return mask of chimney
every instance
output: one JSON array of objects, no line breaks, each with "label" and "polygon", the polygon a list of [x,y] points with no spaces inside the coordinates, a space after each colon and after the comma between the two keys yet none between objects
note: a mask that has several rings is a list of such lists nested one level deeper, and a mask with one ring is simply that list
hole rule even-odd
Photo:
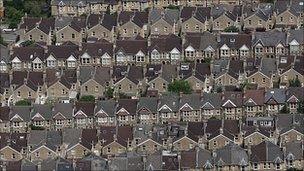
[{"label": "chimney", "polygon": [[41,171],[41,161],[39,161],[37,165],[37,170],[40,171]]}]

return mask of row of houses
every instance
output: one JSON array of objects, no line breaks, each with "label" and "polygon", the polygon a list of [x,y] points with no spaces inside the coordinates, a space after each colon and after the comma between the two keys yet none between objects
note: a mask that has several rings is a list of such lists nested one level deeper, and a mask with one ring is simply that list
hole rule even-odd
[{"label": "row of houses", "polygon": [[211,7],[184,7],[180,10],[176,9],[161,9],[155,8],[145,11],[123,11],[113,14],[109,14],[105,12],[98,14],[90,14],[86,16],[73,17],[69,16],[57,16],[54,18],[33,18],[25,16],[19,25],[18,32],[21,41],[31,40],[38,42],[44,42],[49,45],[53,43],[61,44],[66,41],[72,41],[78,45],[90,38],[105,39],[111,42],[114,42],[121,37],[134,37],[138,35],[147,39],[151,35],[166,35],[173,34],[177,35],[184,34],[189,32],[194,33],[201,33],[205,31],[219,32],[223,31],[227,28],[234,26],[240,30],[257,30],[261,31],[270,30],[274,28],[283,29],[294,28],[303,28],[303,0],[292,0],[288,1],[282,0],[272,4],[265,4],[261,3],[248,5],[226,5],[222,4]]},{"label": "row of houses", "polygon": [[268,91],[258,90],[247,90],[243,93],[239,91],[228,91],[221,93],[186,94],[179,96],[172,94],[165,95],[158,97],[141,97],[137,99],[99,100],[95,102],[88,102],[80,101],[73,103],[64,103],[56,102],[52,104],[35,104],[28,106],[3,106],[1,109],[1,130],[8,132],[18,131],[23,132],[27,130],[29,125],[51,129],[61,129],[66,127],[87,128],[92,128],[98,126],[130,125],[145,124],[149,125],[188,122],[200,122],[212,118],[216,118],[230,120],[240,120],[247,117],[266,116],[274,116],[280,113],[303,113],[303,101],[304,99],[303,88],[296,87],[287,89],[273,89]]},{"label": "row of houses", "polygon": [[51,3],[51,11],[53,16],[61,15],[70,16],[79,16],[83,14],[87,14],[91,13],[96,14],[107,11],[111,13],[122,11],[144,11],[150,8],[169,8],[167,7],[179,8],[185,6],[209,6],[217,4],[233,4],[237,5],[249,3],[255,3],[258,1],[238,0],[223,0],[219,1],[207,0],[190,0],[186,1],[182,0],[120,0],[116,1],[106,0],[76,0],[71,1],[63,0],[53,0]]},{"label": "row of houses", "polygon": [[66,128],[61,130],[30,130],[26,133],[0,133],[0,141],[1,167],[5,169],[23,167],[32,169],[29,170],[61,170],[57,167],[63,167],[67,170],[87,169],[106,170],[176,170],[180,169],[213,170],[221,169],[226,170],[268,170],[303,169],[303,145],[304,133],[303,126],[304,122],[303,115],[290,115],[285,114],[274,117],[262,117],[248,118],[242,122],[235,120],[221,120],[211,119],[204,122],[191,122],[184,124],[151,125],[121,126],[103,126],[93,129]]}]

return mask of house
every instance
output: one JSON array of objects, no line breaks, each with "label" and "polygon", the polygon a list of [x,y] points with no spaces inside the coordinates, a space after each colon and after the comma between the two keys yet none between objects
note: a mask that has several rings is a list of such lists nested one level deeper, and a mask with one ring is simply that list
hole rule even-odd
[{"label": "house", "polygon": [[271,30],[274,26],[275,22],[275,18],[273,14],[274,10],[274,8],[273,4],[267,3],[260,3],[256,5],[252,4],[248,4],[243,6],[243,17],[244,17],[243,21],[244,29],[251,30]]},{"label": "house", "polygon": [[246,76],[249,83],[254,84],[256,84],[258,88],[264,88],[268,89],[273,87],[275,82],[276,80],[277,82],[277,77],[278,73],[277,64],[276,60],[272,58],[262,58],[255,67],[248,72],[247,71],[247,76]]},{"label": "house", "polygon": [[2,105],[0,106],[8,105],[9,101],[9,97],[10,97],[12,93],[11,86],[10,88],[11,84],[10,75],[7,73],[0,73],[0,80],[1,78],[0,87],[1,87],[0,90],[0,97],[1,103]]},{"label": "house", "polygon": [[56,158],[58,155],[58,151],[60,154],[60,149],[62,137],[59,131],[55,131],[37,130],[31,130],[28,137],[28,144],[30,153],[30,157],[31,161],[34,161],[45,160],[49,158]]},{"label": "house", "polygon": [[263,142],[257,145],[251,147],[250,152],[249,150],[250,161],[250,165],[253,170],[266,169],[280,170],[285,168],[284,160],[284,156],[283,152],[280,147],[268,141],[263,141]]},{"label": "house", "polygon": [[121,3],[122,11],[143,11],[149,7],[150,3],[151,2],[144,0],[145,1],[130,0],[132,1],[128,0],[122,0]]},{"label": "house", "polygon": [[[79,16],[82,14],[84,14],[91,10],[91,4],[81,0],[71,1],[70,0],[66,1],[54,0],[51,3],[51,11],[52,15],[57,16],[68,16],[70,15],[75,16]],[[93,10],[93,7],[92,8]]]},{"label": "house", "polygon": [[1,106],[0,109],[1,113],[0,114],[0,132],[7,133],[10,131],[10,122],[9,118],[10,108],[7,106]]},{"label": "house", "polygon": [[245,59],[251,57],[251,42],[252,40],[251,35],[238,33],[221,33],[219,36],[218,44],[219,50],[219,56],[220,58],[235,59]]},{"label": "house", "polygon": [[181,119],[181,117],[179,111],[179,98],[178,96],[173,94],[168,94],[170,95],[163,95],[159,100],[158,110],[161,121],[161,123],[165,124],[170,123],[176,123],[180,121]]},{"label": "house", "polygon": [[101,64],[103,65],[101,66],[112,66],[113,58],[113,44],[105,40],[101,40],[93,43],[82,43],[81,50],[79,55],[80,55],[79,59],[80,61],[79,63],[83,66],[92,65],[97,66]]},{"label": "house", "polygon": [[47,47],[46,52],[46,58],[45,63],[47,68],[53,69],[62,68],[75,68],[78,66],[79,46],[70,42],[66,42],[61,45],[51,45]]},{"label": "house", "polygon": [[292,54],[300,54],[303,50],[304,40],[302,35],[304,34],[302,33],[301,29],[290,29],[292,30],[287,31],[287,39],[289,47],[289,53]]},{"label": "house", "polygon": [[[222,86],[229,86],[227,85],[234,86],[238,86],[243,82],[244,78],[244,69],[243,62],[240,60],[231,60],[227,61],[223,60],[219,63],[219,65],[226,65],[226,66],[226,68],[219,68],[214,70],[215,72],[219,71],[219,73],[216,73],[214,81],[215,81],[215,85]],[[221,67],[225,67],[225,66],[218,66]],[[221,70],[218,70],[219,69]]]},{"label": "house", "polygon": [[259,144],[265,141],[271,141],[275,143],[275,141],[273,141],[273,139],[271,135],[271,130],[270,130],[266,128],[259,128],[256,126],[248,126],[244,125],[243,127],[242,125],[242,131],[244,135],[243,143],[247,148],[251,148],[248,146],[254,146]]},{"label": "house", "polygon": [[232,143],[230,143],[224,147],[221,148],[216,150],[213,154],[214,157],[215,155],[214,163],[216,168],[229,169],[233,169],[240,170],[244,169],[245,170],[249,168],[249,158],[245,150],[236,144]]},{"label": "house", "polygon": [[185,59],[193,61],[202,62],[206,59],[212,59],[217,58],[217,42],[216,37],[214,34],[204,31],[206,32],[198,33],[187,33],[183,41],[183,50]]},{"label": "house", "polygon": [[118,95],[122,93],[123,94],[128,96],[135,97],[142,93],[143,87],[143,68],[139,66],[115,66],[113,69],[113,76],[112,74],[113,79],[114,93],[116,93]]},{"label": "house", "polygon": [[50,69],[46,71],[46,77],[47,91],[47,95],[49,99],[53,99],[66,100],[75,99],[77,94],[76,91],[79,86],[78,87],[77,80],[77,74],[76,70],[72,69],[58,71]]},{"label": "house", "polygon": [[119,99],[118,102],[117,111],[116,109],[117,120],[119,125],[134,125],[136,122],[137,124],[137,112],[136,114],[137,100],[135,99]]},{"label": "house", "polygon": [[44,83],[43,73],[41,72],[32,72],[14,71],[12,75],[13,78],[11,82],[11,85],[13,85],[13,90],[11,99],[14,103],[20,100],[27,99],[34,102],[39,103],[44,97],[45,99],[45,94],[44,94],[46,90]]},{"label": "house", "polygon": [[33,70],[40,71],[44,69],[44,59],[45,61],[44,49],[41,47],[37,45],[36,45],[32,47],[17,47],[13,48],[13,53],[11,56],[11,61],[12,69],[15,70]]},{"label": "house", "polygon": [[81,129],[88,128],[92,128],[94,124],[94,117],[95,111],[94,113],[95,107],[95,103],[93,102],[84,102],[78,101],[80,102],[76,102],[73,116],[74,120],[74,126],[77,128]]},{"label": "house", "polygon": [[152,125],[144,124],[146,125],[139,124],[139,125],[134,127],[134,131],[133,136],[134,134],[134,140],[132,140],[136,143],[134,143],[135,147],[134,149],[136,152],[137,153],[142,155],[145,154],[150,154],[150,155],[155,153],[163,148],[162,142],[157,140],[155,136],[153,136],[153,127]]},{"label": "house", "polygon": [[90,38],[104,39],[110,42],[113,42],[115,38],[116,31],[115,29],[117,26],[117,15],[113,14],[111,15],[104,12],[101,14],[90,14],[87,19],[87,36]]},{"label": "house", "polygon": [[103,101],[99,101],[96,103],[95,114],[95,125],[108,126],[115,126],[116,124],[116,109],[117,105],[115,101],[113,100],[101,100]]},{"label": "house", "polygon": [[[173,34],[168,34],[170,35],[165,35],[155,36],[151,37],[150,44],[148,48],[150,58],[150,62],[154,64],[160,64],[160,63],[164,64],[168,64],[169,63],[174,64],[178,63],[183,60],[182,57],[182,42],[181,38]],[[171,43],[166,43],[169,42]]]},{"label": "house", "polygon": [[275,3],[274,10],[276,17],[276,28],[299,28],[301,24],[303,24],[303,2],[301,6],[301,1],[297,1],[289,0],[286,1],[280,0]]},{"label": "house", "polygon": [[287,36],[285,32],[282,32],[278,30],[274,29],[266,32],[256,32],[252,35],[253,37],[252,45],[254,56],[254,57],[259,58],[266,57],[271,58],[275,58],[281,55],[285,55],[288,51],[287,50],[287,42],[286,40]]},{"label": "house", "polygon": [[96,67],[88,66],[84,66],[79,68],[80,72],[79,79],[78,79],[80,83],[80,94],[81,96],[92,95],[96,98],[104,97],[104,94],[107,89],[111,84],[111,77],[110,68],[106,67]]},{"label": "house", "polygon": [[[89,139],[89,137],[97,138],[96,135],[97,131],[82,129],[84,130],[72,128],[67,128],[62,130],[62,150],[64,150],[66,154],[66,158],[70,159],[75,158],[77,159],[82,158],[90,153],[91,149],[90,145],[94,144],[94,141],[91,142],[89,141],[94,139]],[[89,135],[93,134],[93,135],[88,137],[84,134],[88,133]],[[94,134],[95,132],[95,136]]]},{"label": "house", "polygon": [[19,35],[21,41],[26,41],[43,42],[49,45],[53,42],[53,38],[55,23],[55,19],[53,18],[31,18],[26,16],[22,18],[21,22],[18,27],[19,29],[17,34]]},{"label": "house", "polygon": [[264,111],[264,90],[245,90],[243,97],[244,113],[247,117],[253,117],[257,115],[262,114]]},{"label": "house", "polygon": [[167,88],[170,83],[177,77],[177,68],[173,65],[162,65],[160,70],[159,71],[155,71],[154,69],[154,76],[148,78],[147,83],[149,85],[148,90],[149,91],[155,90],[156,91],[159,93],[163,93],[167,91]]},{"label": "house", "polygon": [[303,165],[300,163],[303,163],[303,159],[302,144],[301,142],[289,142],[291,143],[287,143],[285,147],[283,153],[284,151],[284,156],[286,163],[286,168],[292,168],[299,169],[299,170],[303,169]]},{"label": "house", "polygon": [[166,35],[173,34],[177,35],[179,32],[180,26],[179,22],[180,18],[180,14],[179,10],[173,9],[169,9],[161,10],[163,9],[152,8],[149,14],[150,29],[151,35]]},{"label": "house", "polygon": [[281,82],[281,85],[279,86],[291,86],[290,83],[290,81],[294,80],[298,80],[302,86],[303,82],[304,84],[304,75],[303,64],[304,60],[302,57],[302,56],[285,56],[280,58],[279,71],[281,71],[279,74]]},{"label": "house", "polygon": [[201,98],[200,94],[194,93],[193,94],[189,94],[181,95],[179,105],[179,112],[181,116],[181,120],[187,122],[197,122],[201,121],[200,107],[201,103]]},{"label": "house", "polygon": [[231,26],[235,26],[240,29],[241,25],[241,20],[240,22],[242,15],[242,7],[239,5],[231,6],[223,4],[218,4],[213,7],[211,11],[212,25],[212,30],[215,31],[222,31],[226,28]]},{"label": "house", "polygon": [[34,104],[30,115],[31,119],[31,122],[33,126],[39,127],[43,127],[48,129],[52,128],[53,124],[52,113],[53,115],[52,106],[47,105],[43,104]]},{"label": "house", "polygon": [[298,112],[299,104],[300,102],[304,100],[304,88],[302,87],[289,87],[286,91],[286,102],[288,106],[288,108],[290,111],[290,113],[296,113]]},{"label": "house", "polygon": [[30,119],[31,106],[12,106],[9,114],[10,124],[11,131],[20,132],[26,132],[27,129],[29,125],[31,118]]},{"label": "house", "polygon": [[158,108],[158,98],[152,97],[140,97],[138,101],[137,108],[137,113],[139,120],[140,123],[143,124],[155,124],[159,123]]},{"label": "house", "polygon": [[266,90],[264,98],[264,102],[266,106],[266,110],[269,115],[273,115],[279,113],[281,111],[285,104],[286,98],[285,90],[283,89],[271,89],[267,91]]},{"label": "house", "polygon": [[0,73],[4,72],[5,73],[7,72],[10,67],[8,64],[9,64],[10,60],[9,48],[1,44],[0,45]]},{"label": "house", "polygon": [[116,41],[115,56],[115,61],[117,65],[131,64],[142,65],[146,64],[149,61],[147,57],[148,56],[147,47],[147,40],[139,36],[137,36],[135,37],[125,39],[121,39]]},{"label": "house", "polygon": [[148,18],[148,12],[142,11],[122,11],[119,13],[118,20],[118,28],[119,36],[124,37],[134,37],[138,35],[139,35],[144,38],[147,38],[149,33]]},{"label": "house", "polygon": [[210,17],[211,19],[211,8],[209,7],[183,7],[181,11],[180,17],[181,19],[181,32],[184,33],[193,32],[197,33],[205,31],[209,31],[211,28]]},{"label": "house", "polygon": [[18,161],[25,157],[25,156],[27,149],[27,134],[25,133],[21,133],[14,132],[10,133],[0,133],[1,137],[0,135],[0,152],[2,160],[9,161]]},{"label": "house", "polygon": [[208,93],[204,92],[202,95],[201,106],[201,114],[202,120],[207,120],[211,118],[221,118],[221,94],[219,93]]},{"label": "house", "polygon": [[80,45],[82,41],[83,38],[85,38],[86,24],[86,18],[84,17],[65,17],[61,16],[57,18],[56,18],[55,22],[56,38],[56,44],[61,44],[69,41],[77,45]]},{"label": "house", "polygon": [[52,117],[54,125],[54,129],[57,130],[61,130],[64,128],[70,128],[74,125],[72,121],[73,121],[74,108],[74,104],[70,103],[55,103],[52,109],[53,114]]}]

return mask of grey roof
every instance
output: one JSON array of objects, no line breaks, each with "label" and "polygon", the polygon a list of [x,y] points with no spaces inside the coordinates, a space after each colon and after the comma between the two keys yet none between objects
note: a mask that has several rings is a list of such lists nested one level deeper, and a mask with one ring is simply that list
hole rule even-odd
[{"label": "grey roof", "polygon": [[263,58],[261,61],[260,70],[261,72],[270,78],[271,78],[272,74],[276,74],[277,70],[276,59],[272,58]]},{"label": "grey roof", "polygon": [[59,28],[60,29],[68,25],[72,22],[73,18],[68,16],[61,16],[57,18],[56,17],[55,24],[55,28]]},{"label": "grey roof", "polygon": [[226,72],[226,71],[228,68],[229,64],[229,60],[225,59],[218,59],[220,60],[215,60],[213,61],[213,65],[212,74],[216,76],[219,75],[220,75],[225,72]]},{"label": "grey roof", "polygon": [[152,132],[153,126],[151,125],[141,124],[139,124],[133,127],[133,135],[134,139],[138,139],[139,140],[138,143],[140,143],[148,139],[149,137],[150,139],[150,133]]},{"label": "grey roof", "polygon": [[24,171],[37,171],[38,170],[37,165],[30,161],[31,160],[26,159],[22,159],[21,164],[21,170]]},{"label": "grey roof", "polygon": [[286,40],[287,36],[286,33],[278,30],[270,30],[272,31],[262,32],[255,32],[254,35],[253,45],[255,45],[260,42],[263,46],[276,46],[280,43],[285,46],[286,44]]},{"label": "grey roof", "polygon": [[267,3],[259,3],[257,7],[251,4],[249,5],[244,6],[243,11],[243,15],[244,13],[245,18],[247,18],[253,15],[255,15],[262,19],[262,20],[266,21],[272,16],[273,10],[273,4]]},{"label": "grey roof", "polygon": [[54,151],[56,151],[59,146],[61,146],[62,142],[62,138],[61,133],[60,131],[51,130],[53,131],[48,131],[47,133],[46,142],[46,146]]},{"label": "grey roof", "polygon": [[284,104],[286,100],[286,98],[285,89],[279,89],[275,88],[277,89],[271,89],[265,92],[265,103],[270,102],[268,101],[272,99],[274,100],[278,103],[280,104]]},{"label": "grey roof", "polygon": [[184,44],[184,49],[188,47],[189,46],[191,46],[198,51],[206,51],[210,49],[207,49],[209,46],[213,48],[214,52],[217,48],[217,42],[216,37],[215,35],[211,33],[206,31],[207,32],[199,33],[190,33],[186,34],[185,38],[186,42]]},{"label": "grey roof", "polygon": [[215,161],[214,161],[217,166],[234,165],[243,166],[247,166],[249,163],[248,156],[245,150],[239,146],[233,143],[230,143],[224,147],[220,149],[216,150],[215,155],[216,153]]},{"label": "grey roof", "polygon": [[179,103],[180,108],[187,103],[187,104],[193,108],[193,110],[200,110],[201,104],[201,98],[200,94],[196,93],[191,93],[193,94],[185,94],[181,96],[180,101],[180,105]]},{"label": "grey roof", "polygon": [[69,128],[65,128],[67,129],[63,129],[62,134],[63,139],[63,143],[67,145],[67,148],[69,148],[75,145],[80,142],[82,131],[79,129]]},{"label": "grey roof", "polygon": [[31,130],[28,137],[28,145],[31,146],[31,151],[32,151],[38,148],[42,145],[44,145],[45,142],[46,144],[47,131],[45,130]]},{"label": "grey roof", "polygon": [[31,113],[31,117],[32,119],[35,115],[35,114],[39,113],[42,117],[44,117],[45,120],[49,120],[52,119],[52,106],[47,104],[34,104],[33,107],[33,109]]},{"label": "grey roof", "polygon": [[116,103],[114,100],[102,100],[104,101],[99,101],[96,103],[95,114],[101,110],[102,110],[110,116],[113,116],[111,117],[115,116],[117,104]]},{"label": "grey roof", "polygon": [[17,113],[23,120],[23,121],[28,122],[30,121],[30,115],[31,107],[29,106],[13,106],[11,109],[9,116],[9,117],[11,120],[13,116],[14,117]]},{"label": "grey roof", "polygon": [[74,107],[75,106],[71,103],[56,103],[54,106],[54,111],[53,116],[59,113],[60,113],[68,119],[70,119],[74,116],[72,116],[74,112],[73,113]]},{"label": "grey roof", "polygon": [[221,105],[221,94],[217,93],[203,93],[201,103],[201,108],[204,109],[220,109]]},{"label": "grey roof", "polygon": [[1,44],[0,45],[0,61],[3,61],[7,63],[9,62],[9,48]]},{"label": "grey roof", "polygon": [[173,26],[173,24],[179,21],[179,11],[174,9],[167,9],[163,10],[154,8],[150,11],[149,18],[150,22],[153,24],[162,18],[169,24]]},{"label": "grey roof", "polygon": [[134,155],[130,156],[128,154],[127,159],[127,170],[142,170],[144,169],[144,165],[142,157],[138,155]]},{"label": "grey roof", "polygon": [[300,141],[296,141],[292,142],[288,142],[285,146],[286,146],[285,157],[288,160],[303,160],[303,155],[302,142]]},{"label": "grey roof", "polygon": [[167,105],[170,109],[164,109],[164,108],[160,111],[163,112],[169,112],[170,110],[171,108],[172,112],[177,112],[179,109],[179,99],[177,95],[171,94],[167,94],[169,95],[163,95],[159,100],[160,102],[158,107],[159,109],[157,110],[159,110],[165,105]]},{"label": "grey roof", "polygon": [[289,34],[287,38],[288,38],[288,43],[290,43],[294,40],[295,40],[300,44],[304,44],[304,35],[302,27],[301,29],[295,29],[295,30],[293,29],[289,30]]},{"label": "grey roof", "polygon": [[116,158],[111,158],[109,162],[109,169],[112,170],[126,170],[128,162],[126,157],[114,157]]},{"label": "grey roof", "polygon": [[79,78],[80,84],[84,84],[86,82],[91,79],[95,79],[94,80],[101,85],[104,85],[105,83],[110,81],[110,68],[104,67],[99,67],[85,66],[81,66],[80,69],[80,73]]},{"label": "grey roof", "polygon": [[87,81],[92,78],[94,73],[95,67],[91,66],[80,66],[79,69],[80,73],[79,78],[80,83],[82,84],[86,82]]},{"label": "grey roof", "polygon": [[271,142],[267,141],[264,141],[259,144],[251,148],[251,153],[252,151],[250,158],[251,162],[267,162],[282,163],[283,161],[283,153],[281,149],[278,145],[276,145]]},{"label": "grey roof", "polygon": [[162,170],[162,157],[161,152],[157,151],[156,153],[148,155],[147,157],[146,166],[147,170],[151,171],[154,170]]},{"label": "grey roof", "polygon": [[203,149],[199,148],[197,151],[197,155],[196,160],[198,161],[196,161],[198,168],[209,168],[210,166],[211,164],[211,167],[213,162],[211,152],[205,149]]},{"label": "grey roof", "polygon": [[56,166],[56,159],[52,158],[49,158],[45,160],[42,160],[41,165],[41,170],[55,170]]},{"label": "grey roof", "polygon": [[157,109],[158,99],[153,97],[143,97],[139,98],[139,100],[137,106],[137,111],[138,111],[143,108],[145,108],[149,110],[153,113],[157,113]]},{"label": "grey roof", "polygon": [[108,170],[108,164],[106,159],[96,155],[93,153],[89,155],[83,158],[82,157],[82,161],[89,161],[93,164],[91,165],[96,164],[98,163],[98,167],[97,168],[101,170]]},{"label": "grey roof", "polygon": [[173,79],[176,78],[177,74],[177,70],[175,66],[173,65],[164,65],[162,66],[161,77],[169,83],[172,82]]}]

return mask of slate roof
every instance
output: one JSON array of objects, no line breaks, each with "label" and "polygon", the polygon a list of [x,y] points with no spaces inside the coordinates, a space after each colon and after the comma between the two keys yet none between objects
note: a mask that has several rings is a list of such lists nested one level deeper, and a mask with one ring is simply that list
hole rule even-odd
[{"label": "slate roof", "polygon": [[30,47],[32,46],[28,47],[17,47],[13,48],[13,53],[11,57],[11,61],[12,60],[16,57],[18,57],[19,60],[23,62],[28,61],[32,61],[36,58],[38,57],[41,61],[44,61],[45,57],[44,50],[44,48],[37,46]]},{"label": "slate roof", "polygon": [[113,14],[112,15],[105,13],[101,13],[103,14],[90,14],[87,19],[87,25],[89,29],[99,24],[101,25],[110,31],[111,31],[113,27],[117,25],[117,15]]},{"label": "slate roof", "polygon": [[242,13],[240,12],[242,12],[241,7],[240,5],[231,6],[223,4],[220,4],[216,5],[212,8],[211,13],[211,17],[212,15],[213,19],[216,19],[223,15],[225,15],[229,18],[234,21],[236,21],[237,17],[240,17]]},{"label": "slate roof", "polygon": [[217,93],[203,93],[201,103],[201,108],[204,109],[208,110],[209,109],[220,109],[221,105],[221,94]]},{"label": "slate roof", "polygon": [[138,11],[123,11],[119,13],[118,19],[118,23],[121,25],[122,25],[130,21],[137,25],[137,26],[141,28],[148,23],[148,13],[143,11],[144,12]]},{"label": "slate roof", "polygon": [[97,130],[95,129],[82,129],[81,140],[81,144],[88,149],[91,150],[93,146],[95,146],[98,140],[97,134]]},{"label": "slate roof", "polygon": [[130,126],[118,126],[117,131],[117,142],[125,147],[127,147],[127,145],[128,141],[132,141],[133,139],[133,128]]},{"label": "slate roof", "polygon": [[[31,119],[32,119],[36,120],[33,117],[38,113],[46,120],[51,120],[52,118],[53,111],[52,110],[52,106],[45,104],[41,105],[43,104],[34,104],[33,107],[33,109],[31,113]],[[38,119],[40,118],[35,118]]]},{"label": "slate roof", "polygon": [[4,89],[6,88],[10,88],[10,83],[9,74],[7,73],[0,73],[0,81],[1,79],[0,86],[0,94],[4,93]]},{"label": "slate roof", "polygon": [[270,30],[272,31],[262,32],[256,32],[252,35],[254,36],[253,42],[253,46],[254,46],[259,43],[266,47],[269,46],[276,46],[280,43],[284,46],[286,46],[286,42],[287,36],[285,32],[282,32],[278,30]]},{"label": "slate roof", "polygon": [[[163,112],[170,112],[172,109],[172,112],[177,112],[179,109],[179,102],[178,98],[179,99],[177,95],[171,94],[167,94],[169,95],[164,95],[159,99],[159,103],[160,102],[158,107],[158,111]],[[160,109],[165,105],[167,106],[171,109],[165,109],[167,108]]]},{"label": "slate roof", "polygon": [[120,51],[127,55],[135,55],[140,51],[146,55],[147,55],[147,40],[142,38],[139,36],[138,36],[134,38],[125,39],[121,40],[117,40],[116,43],[115,53],[120,52]]},{"label": "slate roof", "polygon": [[81,141],[82,131],[80,129],[72,128],[66,128],[62,130],[62,139],[63,143],[67,145],[67,149],[71,148],[72,147]]},{"label": "slate roof", "polygon": [[118,100],[118,104],[117,111],[118,111],[122,108],[123,108],[128,111],[130,115],[134,115],[136,114],[137,100],[135,99],[120,99]]},{"label": "slate roof", "polygon": [[74,111],[73,113],[74,109],[74,104],[70,103],[57,103],[54,105],[53,114],[53,118],[54,118],[56,114],[60,113],[67,119],[71,119],[73,115]]},{"label": "slate roof", "polygon": [[286,150],[284,156],[287,160],[302,160],[303,158],[303,154],[302,143],[299,141],[295,141],[293,142],[288,142],[286,145]]},{"label": "slate roof", "polygon": [[23,122],[29,122],[30,120],[30,115],[31,107],[29,106],[12,106],[11,109],[9,116],[11,121],[15,115],[18,114],[23,120]]},{"label": "slate roof", "polygon": [[193,47],[196,51],[206,51],[210,49],[211,50],[213,49],[215,52],[217,48],[217,42],[216,37],[215,35],[210,33],[211,32],[204,32],[202,33],[187,33],[185,36],[185,42],[183,48],[185,49],[189,46]]},{"label": "slate roof", "polygon": [[113,44],[104,40],[103,41],[99,41],[94,43],[82,43],[82,52],[81,50],[80,55],[84,54],[85,53],[89,54],[92,57],[100,57],[106,53],[110,56],[112,57],[113,55]]},{"label": "slate roof", "polygon": [[94,115],[95,103],[93,102],[76,102],[75,106],[74,115],[79,111],[81,110],[83,112],[89,117],[93,117]]},{"label": "slate roof", "polygon": [[149,97],[143,97],[139,98],[139,100],[137,106],[137,111],[138,111],[144,108],[148,109],[149,111],[153,113],[157,113],[158,101],[158,99],[157,98]]},{"label": "slate roof", "polygon": [[[168,53],[172,51],[175,47],[181,54],[182,50],[182,42],[181,38],[173,34],[168,34],[170,35],[162,35],[154,37],[151,38],[151,44],[148,49],[149,49],[150,54],[155,48],[159,53]],[[171,43],[166,43],[169,42]]]},{"label": "slate roof", "polygon": [[210,19],[211,15],[211,8],[209,7],[183,7],[181,11],[180,17],[182,20],[182,22],[184,22],[193,17],[199,21],[203,23],[208,20]]},{"label": "slate roof", "polygon": [[[232,107],[232,108],[235,107],[242,107],[243,103],[243,101],[242,96],[243,98],[242,92],[238,92],[234,91],[235,92],[230,91],[230,92],[227,91],[223,93],[222,100],[222,107],[229,107],[227,108]],[[233,104],[230,103],[226,103],[229,99]]]},{"label": "slate roof", "polygon": [[143,74],[143,67],[139,66],[130,66],[129,68],[129,72],[128,72],[126,77],[134,83],[137,84],[141,81],[142,81],[144,77]]},{"label": "slate roof", "polygon": [[263,106],[264,104],[264,90],[246,90],[244,93],[243,102],[245,106]]},{"label": "slate roof", "polygon": [[274,88],[276,89],[271,89],[266,91],[265,94],[264,103],[269,104],[284,104],[286,99],[285,89],[284,91],[284,89],[280,89]]},{"label": "slate roof", "polygon": [[245,150],[239,146],[233,143],[229,143],[229,144],[222,148],[216,150],[215,152],[216,156],[214,160],[216,161],[214,161],[217,166],[236,165],[241,166],[245,166],[249,165],[249,160],[247,154]]},{"label": "slate roof", "polygon": [[9,120],[9,118],[10,108],[6,106],[0,106],[0,112],[1,110],[0,115],[0,122],[8,122]]},{"label": "slate roof", "polygon": [[161,19],[165,20],[167,23],[173,26],[173,24],[179,21],[179,11],[174,9],[167,9],[163,10],[155,8],[154,8],[150,11],[149,16],[149,21],[150,21],[152,25]]},{"label": "slate roof", "polygon": [[218,46],[221,47],[225,44],[231,49],[235,49],[239,50],[245,44],[249,51],[251,48],[251,44],[252,40],[251,35],[247,34],[237,33],[221,33],[220,36],[220,41]]},{"label": "slate roof", "polygon": [[266,21],[271,18],[274,10],[274,8],[273,4],[267,3],[260,3],[256,6],[251,4],[245,5],[243,7],[243,12],[245,19],[250,17],[254,15],[258,16],[261,19],[265,21]]},{"label": "slate roof", "polygon": [[33,29],[33,28],[37,28],[46,34],[49,34],[50,31],[54,29],[55,23],[55,19],[53,18],[38,18],[24,17],[21,22],[20,26],[18,27],[21,29],[25,29],[26,33],[27,32]]},{"label": "slate roof", "polygon": [[153,153],[155,154],[147,155],[147,159],[146,166],[147,170],[151,171],[154,170],[161,170],[162,168],[162,157],[161,152],[157,151],[158,152]]},{"label": "slate roof", "polygon": [[65,60],[67,59],[72,55],[76,60],[78,57],[79,51],[79,47],[77,45],[73,44],[63,44],[59,46],[53,45],[49,45],[47,48],[47,56],[48,58],[51,54],[55,59],[59,60],[61,59]]},{"label": "slate roof", "polygon": [[192,93],[194,94],[183,94],[180,98],[180,104],[179,102],[180,110],[184,110],[183,109],[180,108],[185,105],[186,104],[188,104],[191,108],[192,106],[193,110],[200,110],[201,104],[201,98],[200,94],[196,93]]},{"label": "slate roof", "polygon": [[251,150],[250,161],[255,162],[265,162],[282,163],[283,161],[283,152],[280,147],[268,141],[264,141],[259,144],[251,147]]},{"label": "slate roof", "polygon": [[109,144],[114,141],[114,134],[115,136],[117,131],[115,126],[101,126],[100,128],[100,132],[99,137],[98,135],[100,142],[101,140],[101,144],[105,146]]},{"label": "slate roof", "polygon": [[0,45],[0,62],[3,61],[7,63],[9,62],[9,56],[10,58],[9,53],[9,48],[1,44]]},{"label": "slate roof", "polygon": [[101,100],[103,101],[99,101],[96,103],[95,114],[95,115],[101,110],[105,112],[108,116],[113,117],[115,116],[116,109],[116,105],[117,106],[115,101],[113,100]]}]

